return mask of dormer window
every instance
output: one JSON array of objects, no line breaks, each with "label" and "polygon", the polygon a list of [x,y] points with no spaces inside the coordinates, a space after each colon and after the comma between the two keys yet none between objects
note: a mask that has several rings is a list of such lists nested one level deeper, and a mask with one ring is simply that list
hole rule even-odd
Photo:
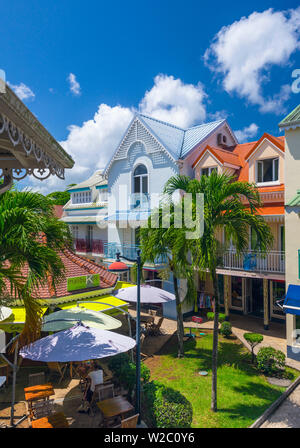
[{"label": "dormer window", "polygon": [[147,194],[148,192],[148,173],[147,169],[145,165],[139,164],[135,169],[133,174],[134,186],[134,193],[140,193]]},{"label": "dormer window", "polygon": [[261,183],[276,182],[279,180],[279,158],[271,158],[273,159],[269,159],[259,160],[257,162],[257,183]]},{"label": "dormer window", "polygon": [[210,176],[213,171],[217,171],[218,168],[216,167],[210,167],[208,168],[202,168],[201,171],[201,175]]},{"label": "dormer window", "polygon": [[72,194],[72,202],[73,204],[90,203],[91,201],[91,191],[84,191],[80,192],[76,192]]}]

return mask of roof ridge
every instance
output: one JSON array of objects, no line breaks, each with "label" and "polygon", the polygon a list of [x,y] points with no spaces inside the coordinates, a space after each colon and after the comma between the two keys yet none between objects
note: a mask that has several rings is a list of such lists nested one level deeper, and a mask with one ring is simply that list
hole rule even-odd
[{"label": "roof ridge", "polygon": [[171,123],[155,118],[145,114],[139,113],[136,114],[139,116],[144,117],[168,126],[175,128],[184,132],[187,130]]},{"label": "roof ridge", "polygon": [[225,120],[227,119],[222,119],[220,120],[210,121],[197,125],[190,127],[184,130],[186,131],[184,132],[198,128],[202,126],[205,126],[209,124],[220,123],[227,121]]}]

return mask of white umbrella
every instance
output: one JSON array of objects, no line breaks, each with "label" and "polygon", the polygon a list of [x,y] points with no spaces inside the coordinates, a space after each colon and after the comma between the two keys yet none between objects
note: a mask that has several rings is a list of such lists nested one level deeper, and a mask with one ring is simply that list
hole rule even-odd
[{"label": "white umbrella", "polygon": [[[156,304],[169,302],[175,300],[175,295],[169,292],[162,289],[145,284],[140,285],[140,303],[146,303],[150,304],[152,303]],[[137,286],[133,286],[131,287],[124,288],[114,291],[113,294],[114,296],[119,299],[130,302],[137,302]]]},{"label": "white umbrella", "polygon": [[43,322],[42,331],[50,332],[54,332],[59,331],[73,327],[79,320],[85,325],[89,327],[110,330],[119,328],[122,324],[120,320],[114,318],[102,312],[98,311],[91,310],[84,308],[78,306],[73,308],[61,310],[50,314],[44,317]]},{"label": "white umbrella", "polygon": [[67,330],[61,331],[36,341],[33,343],[24,347],[20,351],[20,356],[36,361],[49,362],[60,362],[83,361],[91,359],[97,359],[116,355],[120,353],[125,352],[133,348],[136,344],[135,339],[109,331],[86,327],[82,323],[78,323],[77,325]]},{"label": "white umbrella", "polygon": [[0,321],[6,320],[6,319],[10,317],[13,312],[11,308],[4,306],[0,306]]}]

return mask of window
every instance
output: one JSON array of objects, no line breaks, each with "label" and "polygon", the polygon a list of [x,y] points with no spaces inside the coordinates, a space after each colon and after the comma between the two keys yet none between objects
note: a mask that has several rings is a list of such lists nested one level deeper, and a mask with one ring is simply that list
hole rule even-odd
[{"label": "window", "polygon": [[231,306],[235,308],[242,308],[243,306],[243,281],[242,277],[233,277],[232,275],[231,279],[232,283],[231,284],[231,292],[232,290],[231,297]]},{"label": "window", "polygon": [[217,171],[217,167],[211,167],[207,168],[203,168],[201,171],[201,175],[210,176],[213,171]]},{"label": "window", "polygon": [[90,203],[91,201],[91,191],[84,191],[82,192],[77,192],[72,194],[72,203],[75,204],[86,203]]},{"label": "window", "polygon": [[133,176],[134,180],[134,193],[140,193],[147,194],[148,192],[148,173],[147,168],[143,165],[139,165],[135,168]]},{"label": "window", "polygon": [[261,160],[257,161],[257,181],[258,183],[262,183],[273,182],[278,181],[279,163],[279,159],[277,158],[273,158],[275,159],[269,159]]},{"label": "window", "polygon": [[104,202],[107,201],[108,197],[108,189],[106,188],[104,188],[99,190],[99,200],[100,202]]}]

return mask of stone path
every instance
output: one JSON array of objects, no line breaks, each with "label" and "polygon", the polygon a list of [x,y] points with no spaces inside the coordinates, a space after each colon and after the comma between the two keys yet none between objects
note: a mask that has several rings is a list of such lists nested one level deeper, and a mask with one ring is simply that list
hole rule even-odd
[{"label": "stone path", "polygon": [[263,424],[260,428],[300,428],[300,386],[298,386],[285,400],[278,408]]}]

